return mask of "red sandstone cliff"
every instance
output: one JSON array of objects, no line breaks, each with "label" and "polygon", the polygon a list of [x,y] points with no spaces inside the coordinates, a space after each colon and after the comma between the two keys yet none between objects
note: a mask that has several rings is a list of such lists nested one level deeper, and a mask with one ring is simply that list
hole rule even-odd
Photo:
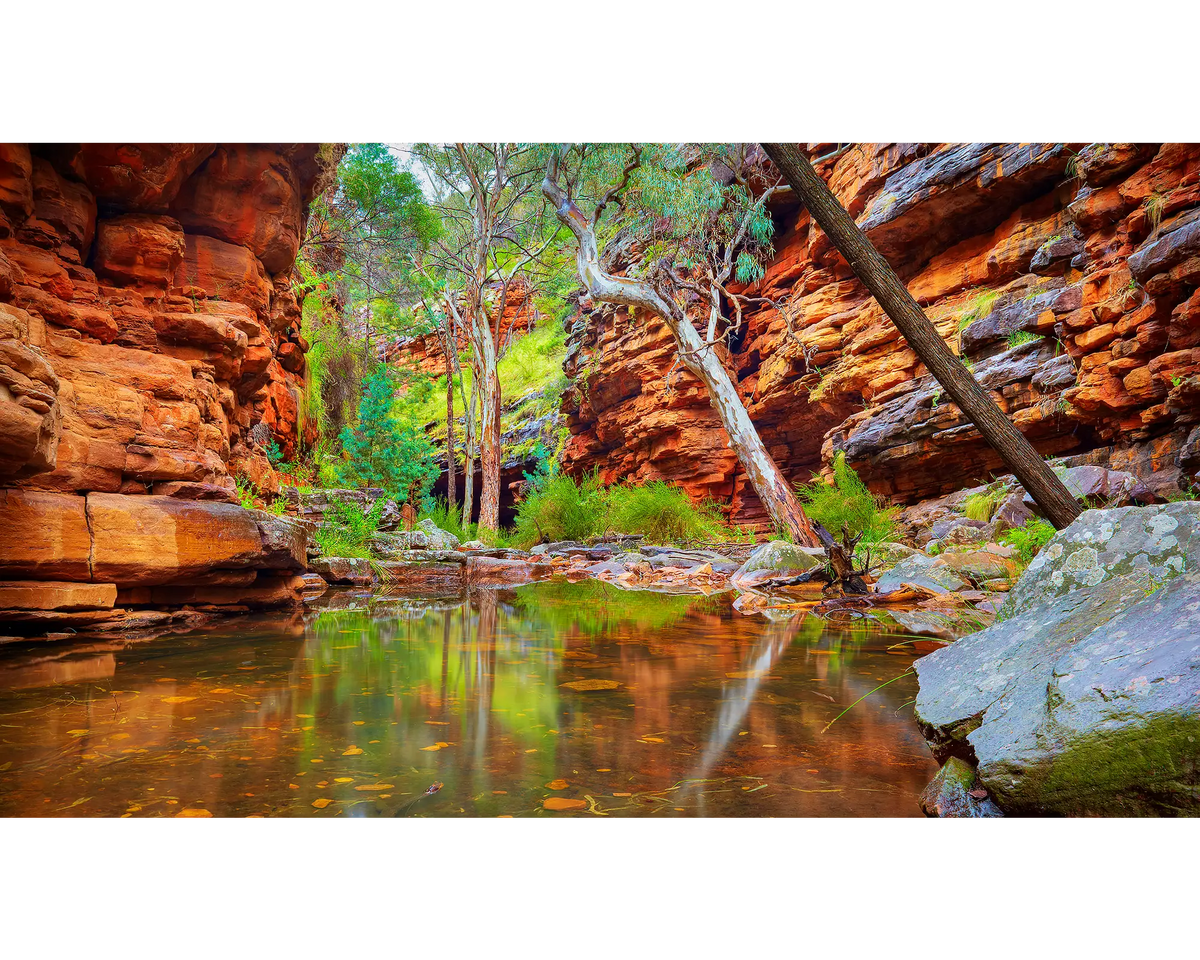
[{"label": "red sandstone cliff", "polygon": [[0,475],[45,490],[143,493],[166,484],[203,483],[232,487],[230,464],[254,458],[246,435],[262,421],[288,455],[294,452],[304,366],[299,307],[289,279],[320,170],[316,145],[87,145],[31,149],[26,145],[0,145]]},{"label": "red sandstone cliff", "polygon": [[[1200,415],[1200,144],[863,144],[822,166],[831,188],[893,265],[950,343],[970,362],[977,377],[1043,454],[1103,454],[1112,465],[1134,470],[1165,489],[1200,467],[1196,425]],[[791,480],[805,480],[840,450],[873,488],[899,501],[912,502],[975,483],[1004,468],[950,402],[803,209],[786,194],[771,208],[777,226],[776,256],[753,293],[777,300],[791,320],[770,306],[750,313],[728,360],[765,443]],[[605,307],[580,315],[569,344],[567,373],[579,380],[563,400],[571,434],[564,465],[576,475],[597,466],[605,479],[662,477],[678,482],[691,493],[728,503],[736,521],[758,522],[764,513],[740,471],[702,385],[674,361],[674,344],[664,324]],[[1021,344],[1013,335],[1024,331],[1040,335]]]},{"label": "red sandstone cliff", "polygon": [[305,346],[300,337],[300,306],[292,292],[291,273],[320,171],[317,145],[105,144],[37,146],[0,143],[0,620],[27,631],[49,623],[86,625],[120,618],[113,604],[270,603],[297,599],[304,590],[305,532],[291,521],[209,500],[231,499],[234,473],[269,474],[261,445],[272,436],[288,456],[295,452]]}]

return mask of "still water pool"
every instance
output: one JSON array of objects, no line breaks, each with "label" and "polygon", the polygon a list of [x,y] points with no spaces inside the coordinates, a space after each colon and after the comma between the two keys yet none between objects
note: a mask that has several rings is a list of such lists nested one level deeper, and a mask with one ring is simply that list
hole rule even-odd
[{"label": "still water pool", "polygon": [[[441,601],[339,593],[304,611],[249,616],[189,633],[138,642],[116,640],[0,651],[0,816],[610,816],[920,816],[917,797],[936,769],[913,719],[912,655],[875,621],[830,622],[808,614],[777,622],[733,612],[729,596],[685,597],[622,591],[597,582],[538,584]],[[848,705],[866,697],[825,730]]]}]

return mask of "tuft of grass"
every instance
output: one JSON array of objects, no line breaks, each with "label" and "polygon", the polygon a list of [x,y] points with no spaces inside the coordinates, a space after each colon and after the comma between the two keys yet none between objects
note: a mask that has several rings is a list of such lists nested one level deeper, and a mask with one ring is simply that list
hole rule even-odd
[{"label": "tuft of grass", "polygon": [[1036,518],[1030,518],[1020,527],[1010,529],[1001,536],[1000,542],[1016,549],[1023,563],[1028,564],[1056,533],[1055,529],[1049,522]]},{"label": "tuft of grass", "polygon": [[970,520],[987,522],[991,520],[1002,499],[1003,491],[997,491],[988,490],[967,497],[963,504],[963,512],[966,518]]},{"label": "tuft of grass", "polygon": [[727,535],[718,510],[713,504],[706,502],[696,506],[682,489],[659,479],[641,485],[612,487],[607,492],[610,528],[623,533],[643,535],[650,543],[670,543],[691,540],[715,540]]},{"label": "tuft of grass", "polygon": [[879,543],[897,540],[896,519],[898,508],[886,506],[885,501],[871,492],[846,461],[844,452],[839,451],[834,459],[834,483],[827,483],[814,477],[813,481],[797,486],[797,494],[810,518],[820,523],[835,536],[840,536],[846,528],[852,537],[862,535],[863,543]]},{"label": "tuft of grass", "polygon": [[1144,202],[1146,217],[1152,233],[1156,233],[1161,224],[1167,201],[1167,195],[1155,192],[1149,195]]},{"label": "tuft of grass", "polygon": [[608,503],[597,474],[593,473],[580,481],[561,473],[546,478],[536,487],[528,492],[519,505],[512,538],[515,543],[524,546],[531,546],[541,542],[572,540],[580,541],[602,535],[607,525]]},{"label": "tuft of grass", "polygon": [[520,503],[510,542],[526,547],[539,543],[566,540],[586,541],[611,533],[641,535],[650,543],[676,543],[681,541],[726,539],[731,535],[715,505],[707,503],[696,506],[682,489],[660,480],[642,484],[621,485],[604,488],[595,472],[579,481],[563,474],[541,476]]},{"label": "tuft of grass", "polygon": [[987,290],[978,293],[969,303],[964,311],[960,316],[958,322],[958,330],[960,334],[975,321],[987,316],[991,313],[1000,295],[997,291]]},{"label": "tuft of grass", "polygon": [[1037,334],[1029,331],[1020,330],[1009,335],[1006,342],[1008,350],[1014,349],[1029,343],[1037,341],[1042,338]]},{"label": "tuft of grass", "polygon": [[351,501],[335,501],[313,536],[323,556],[332,557],[371,559],[368,540],[377,532],[384,501],[378,499],[369,511],[363,512]]}]

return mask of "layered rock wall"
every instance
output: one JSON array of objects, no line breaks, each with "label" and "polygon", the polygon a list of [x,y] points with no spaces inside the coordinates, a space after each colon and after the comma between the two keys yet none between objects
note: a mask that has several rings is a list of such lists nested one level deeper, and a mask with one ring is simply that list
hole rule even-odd
[{"label": "layered rock wall", "polygon": [[[819,168],[831,188],[898,272],[946,339],[1041,453],[1104,460],[1138,473],[1163,493],[1188,481],[1200,465],[1200,179],[1200,146],[1171,144],[899,144],[859,144]],[[800,482],[829,464],[839,449],[877,492],[910,504],[1005,473],[998,458],[952,404],[796,199],[786,191],[771,208],[776,227],[775,255],[763,279],[746,293],[775,301],[753,308],[732,341],[727,363],[767,446],[788,477]],[[762,522],[766,517],[737,463],[702,385],[676,362],[671,333],[656,317],[630,317],[624,309],[599,306],[581,314],[572,333],[566,369],[578,381],[563,401],[572,434],[564,464],[574,475],[598,467],[605,479],[662,477],[724,503],[738,522]]]},{"label": "layered rock wall", "polygon": [[245,597],[295,593],[276,575],[304,569],[304,551],[292,542],[283,561],[268,541],[278,526],[232,505],[207,501],[234,499],[234,475],[269,473],[263,447],[273,438],[287,457],[296,453],[305,346],[300,334],[300,307],[292,288],[292,270],[322,168],[318,145],[114,144],[50,145],[0,144],[0,569],[10,600],[29,606],[36,594],[52,609],[96,593],[53,584],[100,584],[123,591],[106,602],[152,602],[149,591],[204,589],[211,603],[222,590]]}]

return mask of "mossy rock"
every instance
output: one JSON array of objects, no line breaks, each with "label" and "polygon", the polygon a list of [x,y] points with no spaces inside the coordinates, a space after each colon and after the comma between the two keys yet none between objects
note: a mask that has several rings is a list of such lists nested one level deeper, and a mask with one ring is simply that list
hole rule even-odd
[{"label": "mossy rock", "polygon": [[980,781],[1005,813],[1092,815],[1200,814],[1200,593],[1200,502],[1088,512],[1049,542],[1010,593],[996,624],[915,662],[920,684],[915,713],[938,759],[955,756],[976,761]]},{"label": "mossy rock", "polygon": [[810,571],[822,565],[823,551],[798,546],[785,541],[771,541],[756,548],[733,576],[733,583],[749,585],[778,577],[791,577]]}]

